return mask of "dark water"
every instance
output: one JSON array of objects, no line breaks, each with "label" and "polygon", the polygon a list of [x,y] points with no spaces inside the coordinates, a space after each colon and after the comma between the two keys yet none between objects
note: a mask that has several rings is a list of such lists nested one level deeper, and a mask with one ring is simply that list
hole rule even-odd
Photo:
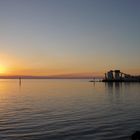
[{"label": "dark water", "polygon": [[18,80],[0,80],[0,140],[68,140],[128,140],[130,135],[135,131],[140,129],[140,83],[118,83],[114,84],[96,83],[95,85],[87,80],[23,80],[21,86],[19,85]]}]

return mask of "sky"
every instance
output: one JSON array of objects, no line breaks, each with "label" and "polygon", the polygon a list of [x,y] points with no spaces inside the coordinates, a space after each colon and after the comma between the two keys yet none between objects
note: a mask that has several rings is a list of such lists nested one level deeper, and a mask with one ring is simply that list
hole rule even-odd
[{"label": "sky", "polygon": [[19,75],[52,76],[56,75],[91,76],[102,76],[107,71],[111,69],[119,69],[124,72],[132,74],[140,74],[140,4],[140,0],[0,0],[0,75]]}]

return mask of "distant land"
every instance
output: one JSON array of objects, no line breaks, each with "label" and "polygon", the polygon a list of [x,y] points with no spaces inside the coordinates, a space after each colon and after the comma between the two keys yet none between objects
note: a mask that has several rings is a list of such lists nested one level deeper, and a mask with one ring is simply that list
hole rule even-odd
[{"label": "distant land", "polygon": [[[0,79],[20,79],[18,78],[27,79],[91,79],[94,77],[88,76],[77,76],[65,75],[61,76],[63,75],[57,76],[34,76],[28,75],[30,76],[26,75],[16,75],[12,76],[0,76]],[[98,76],[100,77],[98,77],[97,76],[95,77],[94,78],[99,78],[99,79],[104,77]]]}]

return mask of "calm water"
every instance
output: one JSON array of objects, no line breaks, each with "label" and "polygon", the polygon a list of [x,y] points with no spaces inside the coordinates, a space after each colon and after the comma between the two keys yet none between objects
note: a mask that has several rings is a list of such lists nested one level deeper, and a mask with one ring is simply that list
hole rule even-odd
[{"label": "calm water", "polygon": [[128,140],[130,135],[135,131],[140,129],[140,83],[120,83],[112,84],[98,83],[94,84],[87,81],[89,80],[23,80],[21,86],[19,85],[18,80],[0,80],[0,140],[67,140]]}]

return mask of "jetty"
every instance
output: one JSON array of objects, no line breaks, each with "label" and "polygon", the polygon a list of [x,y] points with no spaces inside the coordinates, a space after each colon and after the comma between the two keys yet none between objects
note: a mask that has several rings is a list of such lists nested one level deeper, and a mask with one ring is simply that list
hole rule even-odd
[{"label": "jetty", "polygon": [[105,74],[105,78],[101,81],[104,82],[140,82],[140,75],[138,76],[136,76],[124,73],[119,70],[111,70],[106,73]]}]

